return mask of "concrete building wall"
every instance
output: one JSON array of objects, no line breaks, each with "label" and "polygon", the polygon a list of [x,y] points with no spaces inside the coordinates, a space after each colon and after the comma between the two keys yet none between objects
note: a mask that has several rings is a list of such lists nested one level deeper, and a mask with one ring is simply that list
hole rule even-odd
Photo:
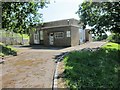
[{"label": "concrete building wall", "polygon": [[71,21],[71,25],[74,25],[78,27],[79,25],[79,21],[75,19],[72,19]]},{"label": "concrete building wall", "polygon": [[[42,28],[47,28],[56,26],[57,27],[68,25],[77,25],[78,27],[78,20],[72,19],[66,19],[64,20],[54,21],[43,23]],[[40,25],[36,26],[39,28],[42,26]]]},{"label": "concrete building wall", "polygon": [[[42,26],[40,25],[36,27],[39,31],[39,33],[41,29],[43,32],[43,40],[39,42],[41,43],[39,44],[42,44],[46,46],[50,46],[51,45],[50,42],[50,33],[52,33],[53,41],[53,45],[51,46],[72,46],[79,45],[80,43],[80,30],[79,32],[80,28],[79,21],[74,19],[65,19],[67,20],[62,20],[50,22],[44,23]],[[64,33],[63,38],[56,38],[56,33],[58,32],[62,32]],[[83,32],[85,34],[84,37],[87,41],[88,40],[90,39],[90,35],[88,34],[88,30]],[[30,44],[34,44],[34,37],[33,33],[35,32],[31,32]],[[70,31],[70,35],[68,38],[67,34],[68,32],[66,31]],[[85,42],[85,40],[82,41]],[[83,38],[83,35],[82,36]]]},{"label": "concrete building wall", "polygon": [[80,39],[79,31],[79,27],[77,27],[71,26],[71,46],[79,45],[79,37]]},{"label": "concrete building wall", "polygon": [[[55,34],[53,35],[54,37],[54,42],[53,46],[71,46],[71,38],[69,37],[70,38],[66,37],[66,31],[71,29],[69,28],[71,27],[58,27],[60,28],[55,28],[43,29],[44,33],[44,45],[46,46],[50,46],[49,39],[49,34],[51,33]],[[55,35],[56,32],[63,32],[64,34],[63,38],[56,38]]]},{"label": "concrete building wall", "polygon": [[43,45],[48,46],[49,46],[49,35],[47,29],[45,30],[43,30],[43,35],[44,33],[43,37],[44,41],[43,39]]},{"label": "concrete building wall", "polygon": [[30,39],[30,43],[29,41],[30,45],[33,45],[34,43],[34,31],[32,30],[28,31],[30,32],[30,38],[29,36]]}]

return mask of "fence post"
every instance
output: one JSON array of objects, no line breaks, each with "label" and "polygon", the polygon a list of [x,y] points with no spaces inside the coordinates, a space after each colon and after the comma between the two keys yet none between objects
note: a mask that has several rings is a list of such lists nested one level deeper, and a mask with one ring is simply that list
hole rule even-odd
[{"label": "fence post", "polygon": [[0,30],[2,27],[2,2],[0,0]]}]

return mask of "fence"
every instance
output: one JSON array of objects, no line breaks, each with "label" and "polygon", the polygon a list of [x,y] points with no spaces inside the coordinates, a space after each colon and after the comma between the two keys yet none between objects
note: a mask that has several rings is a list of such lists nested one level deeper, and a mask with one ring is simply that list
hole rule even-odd
[{"label": "fence", "polygon": [[0,42],[10,45],[18,45],[25,44],[23,45],[28,44],[29,44],[29,39],[27,38],[21,38],[23,37],[19,34],[11,32],[10,31],[0,30]]}]

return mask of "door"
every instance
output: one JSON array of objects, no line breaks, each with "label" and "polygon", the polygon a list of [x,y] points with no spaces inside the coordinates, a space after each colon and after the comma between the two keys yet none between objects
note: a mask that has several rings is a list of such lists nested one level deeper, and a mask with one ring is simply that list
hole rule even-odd
[{"label": "door", "polygon": [[49,44],[52,45],[54,44],[54,35],[55,34],[51,33],[49,35]]},{"label": "door", "polygon": [[34,34],[34,44],[40,44],[39,39],[39,32],[36,30]]}]

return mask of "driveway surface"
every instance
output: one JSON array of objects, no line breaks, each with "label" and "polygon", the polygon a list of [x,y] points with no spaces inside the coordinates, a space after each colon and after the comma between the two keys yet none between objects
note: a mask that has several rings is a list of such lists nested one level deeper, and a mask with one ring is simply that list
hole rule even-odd
[{"label": "driveway surface", "polygon": [[[100,47],[102,45],[106,43],[104,42],[89,42],[87,43],[73,47],[65,48],[44,48],[44,47],[37,49],[38,48],[24,47],[19,48],[17,49],[21,52],[17,54],[19,55],[18,56],[10,57],[5,58],[5,63],[0,65],[1,66],[0,71],[2,70],[2,73],[0,73],[0,77],[2,77],[0,81],[2,81],[2,88],[52,88],[53,78],[55,68],[55,64],[54,59],[53,59],[56,54],[61,54],[59,53],[73,50],[77,50],[82,49],[87,47],[92,48]],[[38,45],[37,47],[39,47]]]}]

